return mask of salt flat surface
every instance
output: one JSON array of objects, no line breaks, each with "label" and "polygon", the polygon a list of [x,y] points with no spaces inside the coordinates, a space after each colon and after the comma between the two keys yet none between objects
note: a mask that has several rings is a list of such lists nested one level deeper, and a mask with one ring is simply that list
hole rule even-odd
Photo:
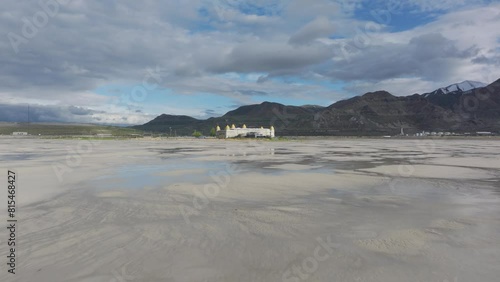
[{"label": "salt flat surface", "polygon": [[[500,142],[484,140],[316,140],[284,142],[203,140],[121,141],[91,141],[0,138],[0,157],[4,184],[7,169],[15,169],[18,174],[18,263],[16,276],[7,275],[7,264],[0,263],[1,281],[43,282],[182,281],[464,281],[498,281],[500,270]],[[0,231],[0,257],[6,259],[8,231],[3,227]],[[6,188],[0,191],[0,221],[6,222]]]}]

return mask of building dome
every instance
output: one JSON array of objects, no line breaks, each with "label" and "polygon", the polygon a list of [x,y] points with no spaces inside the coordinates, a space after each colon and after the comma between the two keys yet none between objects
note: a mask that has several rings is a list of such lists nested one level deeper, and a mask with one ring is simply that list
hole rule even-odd
[{"label": "building dome", "polygon": [[245,129],[247,128],[246,124],[244,124],[242,128]]},{"label": "building dome", "polygon": [[231,129],[236,129],[236,128],[235,124],[232,124]]},{"label": "building dome", "polygon": [[221,131],[220,125],[219,127],[217,124],[216,131]]}]

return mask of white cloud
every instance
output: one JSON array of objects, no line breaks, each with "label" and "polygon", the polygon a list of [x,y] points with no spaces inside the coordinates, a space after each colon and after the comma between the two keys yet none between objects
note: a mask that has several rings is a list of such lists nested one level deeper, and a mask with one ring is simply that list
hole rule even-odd
[{"label": "white cloud", "polygon": [[438,1],[430,0],[408,0],[405,4],[411,7],[416,7],[421,12],[445,11],[460,9],[469,6],[488,3],[488,1],[482,0],[442,0]]},{"label": "white cloud", "polygon": [[309,43],[314,40],[322,37],[326,37],[333,34],[335,30],[335,26],[328,18],[324,17],[318,17],[300,29],[294,34],[291,37],[289,41],[292,44],[304,44]]},{"label": "white cloud", "polygon": [[[500,30],[496,27],[500,26],[500,4],[492,4],[488,6],[449,13],[440,17],[434,22],[406,31],[394,33],[383,32],[370,34],[366,45],[361,44],[359,49],[351,40],[349,45],[337,45],[336,49],[338,56],[332,66],[331,77],[354,81],[347,89],[358,94],[366,90],[368,85],[383,86],[388,90],[392,89],[401,95],[407,95],[416,92],[424,92],[465,80],[474,80],[489,83],[497,79],[500,72],[500,64],[483,64],[475,62],[479,57],[493,62],[498,53],[500,45]],[[409,91],[401,87],[402,81],[413,81],[414,85],[409,84],[406,88],[413,90]]]}]

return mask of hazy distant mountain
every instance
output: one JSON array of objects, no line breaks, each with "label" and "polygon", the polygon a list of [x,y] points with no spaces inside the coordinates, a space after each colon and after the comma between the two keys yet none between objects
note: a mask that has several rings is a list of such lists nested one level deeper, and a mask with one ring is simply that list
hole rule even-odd
[{"label": "hazy distant mountain", "polygon": [[188,116],[182,115],[172,115],[162,114],[151,121],[146,123],[151,125],[168,123],[177,124],[185,124],[200,121],[196,119]]},{"label": "hazy distant mountain", "polygon": [[316,111],[323,109],[323,107],[299,106],[286,106],[278,103],[264,102],[257,105],[253,105],[243,106],[235,110],[226,113],[223,117],[243,117],[253,119],[272,118],[280,115],[281,114],[294,115],[298,115],[309,114]]},{"label": "hazy distant mountain", "polygon": [[[197,128],[202,125],[206,121],[196,119],[188,116],[182,115],[174,115],[162,114],[151,121],[141,126],[136,126],[135,128],[147,131],[158,132],[169,134],[175,134],[179,133],[184,135],[194,131]],[[179,132],[176,131],[179,130]]]},{"label": "hazy distant mountain", "polygon": [[189,134],[196,129],[208,134],[209,130],[218,125],[222,127],[233,124],[240,126],[244,124],[248,126],[266,126],[275,125],[278,135],[377,135],[398,134],[401,128],[405,128],[407,133],[412,133],[424,130],[431,131],[453,131],[457,132],[474,131],[500,131],[500,79],[488,86],[479,82],[467,81],[438,89],[430,93],[399,97],[385,91],[372,92],[335,103],[327,107],[313,106],[288,106],[277,103],[266,102],[256,105],[243,106],[227,113],[222,117],[199,120],[185,116],[178,116],[162,115],[150,122],[137,128],[147,130],[168,133],[171,127],[179,134]]}]

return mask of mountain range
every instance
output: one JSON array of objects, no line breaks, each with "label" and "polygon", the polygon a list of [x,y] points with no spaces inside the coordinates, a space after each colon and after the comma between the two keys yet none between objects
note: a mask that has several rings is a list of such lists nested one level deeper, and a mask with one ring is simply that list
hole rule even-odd
[{"label": "mountain range", "polygon": [[392,135],[399,134],[402,128],[409,134],[425,131],[448,131],[460,133],[482,131],[500,132],[500,79],[488,85],[480,82],[466,81],[441,88],[429,93],[406,96],[395,96],[386,91],[371,92],[345,100],[337,102],[327,107],[315,106],[289,106],[277,103],[266,102],[254,105],[242,106],[219,117],[202,120],[187,116],[181,116],[162,114],[146,124],[134,127],[146,131],[168,133],[174,132],[178,135],[189,135],[195,130],[201,131],[204,135],[209,135],[210,130],[218,125],[223,127],[227,124],[234,124],[238,126],[245,124],[249,127],[274,126],[279,137],[288,135],[305,136],[338,135],[357,136]]}]

